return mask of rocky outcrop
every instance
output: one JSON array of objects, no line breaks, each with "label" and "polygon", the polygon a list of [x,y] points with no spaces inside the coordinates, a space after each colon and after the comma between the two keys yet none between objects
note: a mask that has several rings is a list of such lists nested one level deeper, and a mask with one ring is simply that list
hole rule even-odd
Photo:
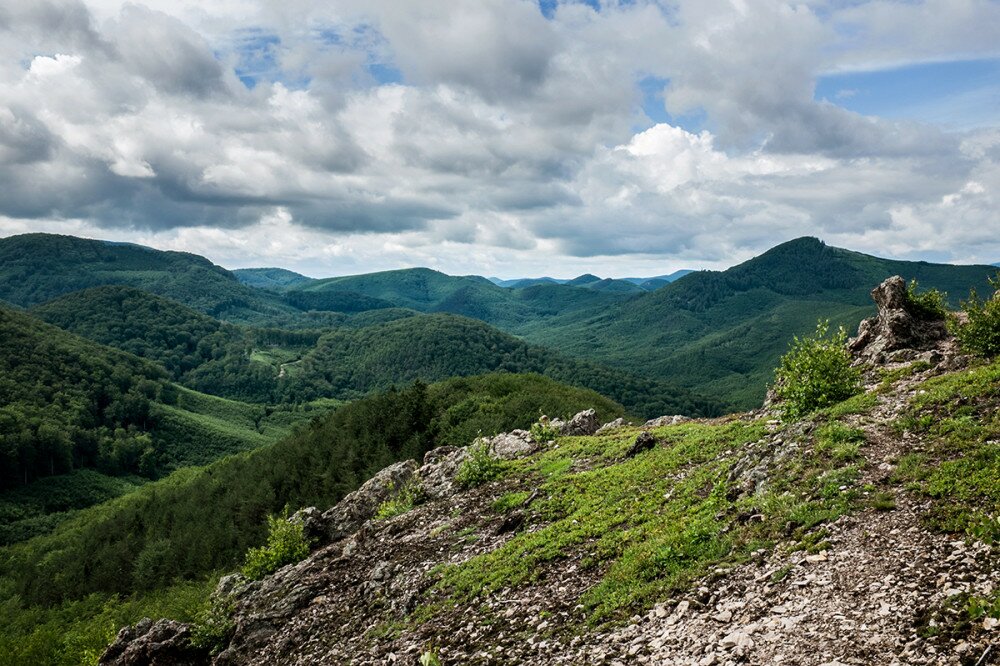
[{"label": "rocky outcrop", "polygon": [[656,437],[652,435],[649,431],[643,431],[638,435],[630,448],[625,454],[625,458],[631,458],[644,452],[653,449],[658,444]]},{"label": "rocky outcrop", "polygon": [[328,541],[336,541],[344,538],[356,531],[368,520],[373,517],[381,504],[395,497],[411,482],[415,480],[418,467],[416,461],[409,460],[396,463],[384,469],[362,485],[359,489],[349,494],[335,506],[321,515],[322,529]]},{"label": "rocky outcrop", "polygon": [[438,500],[452,495],[459,490],[455,480],[462,464],[469,458],[468,449],[448,446],[437,448],[425,454],[422,467],[417,471],[424,497],[429,500]]},{"label": "rocky outcrop", "polygon": [[600,427],[600,423],[594,409],[590,409],[580,412],[573,416],[569,422],[565,424],[561,430],[561,434],[568,436],[587,436],[595,434]]},{"label": "rocky outcrop", "polygon": [[594,434],[599,435],[603,435],[618,429],[625,427],[626,423],[624,418],[620,417],[601,426]]},{"label": "rocky outcrop", "polygon": [[502,433],[490,438],[482,438],[479,442],[488,447],[490,455],[501,459],[508,460],[527,455],[536,450],[537,446],[529,432],[522,430],[514,430],[509,433]]},{"label": "rocky outcrop", "polygon": [[[897,275],[887,279],[872,290],[871,295],[878,308],[877,316],[861,321],[857,336],[849,341],[848,349],[856,358],[858,363],[881,364],[895,360],[913,360],[919,352],[933,351],[940,343],[949,337],[944,319],[924,318],[909,305],[906,280]],[[897,354],[900,358],[893,358],[893,352],[913,351],[908,354]]]},{"label": "rocky outcrop", "polygon": [[196,666],[209,663],[210,656],[207,649],[195,647],[191,641],[191,628],[187,625],[169,620],[159,620],[154,622],[146,617],[133,626],[122,629],[118,634],[115,641],[107,650],[99,662],[103,666]]}]

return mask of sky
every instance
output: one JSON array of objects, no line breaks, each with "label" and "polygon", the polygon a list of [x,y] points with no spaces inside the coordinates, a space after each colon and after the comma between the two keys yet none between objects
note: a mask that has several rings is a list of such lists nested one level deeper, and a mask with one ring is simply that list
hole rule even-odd
[{"label": "sky", "polygon": [[424,265],[453,274],[571,277],[588,271],[602,276],[658,275],[682,268],[723,268],[803,234],[877,256],[957,263],[994,263],[1000,252],[1000,0],[587,0],[146,0],[0,0],[0,236],[43,230],[199,253],[226,267],[281,266],[319,277]]}]

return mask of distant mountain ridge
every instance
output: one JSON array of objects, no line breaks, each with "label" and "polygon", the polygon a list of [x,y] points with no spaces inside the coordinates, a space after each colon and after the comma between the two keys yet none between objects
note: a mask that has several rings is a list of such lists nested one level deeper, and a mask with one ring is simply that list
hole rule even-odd
[{"label": "distant mountain ridge", "polygon": [[[651,291],[666,285],[694,271],[686,269],[682,269],[669,274],[651,277],[602,278],[589,273],[570,279],[558,279],[549,277],[504,279],[493,277],[486,278],[498,286],[506,288],[521,288],[543,284],[558,284],[585,287],[623,292],[636,292]],[[632,290],[623,283],[629,283],[638,287],[638,290]]]},{"label": "distant mountain ridge", "polygon": [[[235,274],[194,255],[41,234],[0,239],[0,298],[27,308],[73,290],[107,284],[125,285],[167,297],[214,317],[236,323],[285,328],[361,327],[422,314],[447,313],[477,319],[537,345],[649,379],[667,381],[745,408],[759,404],[772,370],[792,336],[809,333],[821,317],[851,330],[871,309],[867,291],[893,273],[948,292],[954,306],[973,289],[990,294],[987,278],[997,273],[995,266],[960,266],[889,260],[828,246],[816,238],[800,238],[783,244],[726,271],[698,271],[666,284],[651,280],[640,286],[624,279],[610,280],[587,273],[564,284],[548,277],[526,286],[502,287],[481,276],[451,276],[423,267],[314,280],[283,269],[248,269]],[[241,283],[240,279],[266,285],[262,288]]]},{"label": "distant mountain ridge", "polygon": [[314,281],[314,279],[287,269],[273,267],[259,268],[235,269],[231,271],[242,284],[252,287],[265,289],[280,290],[301,286]]}]

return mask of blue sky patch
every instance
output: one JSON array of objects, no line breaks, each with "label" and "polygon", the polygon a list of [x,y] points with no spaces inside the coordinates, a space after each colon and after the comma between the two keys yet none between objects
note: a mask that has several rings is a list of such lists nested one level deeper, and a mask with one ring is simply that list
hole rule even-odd
[{"label": "blue sky patch", "polygon": [[896,68],[872,71],[831,74],[818,79],[815,94],[816,100],[825,100],[857,113],[901,120],[916,120],[935,124],[952,130],[964,130],[994,125],[1000,122],[1000,58],[914,64]]}]

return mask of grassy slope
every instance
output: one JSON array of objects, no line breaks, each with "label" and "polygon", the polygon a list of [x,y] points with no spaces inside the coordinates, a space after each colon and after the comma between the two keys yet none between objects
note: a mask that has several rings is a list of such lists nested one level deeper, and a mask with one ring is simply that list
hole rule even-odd
[{"label": "grassy slope", "polygon": [[[601,582],[581,598],[591,622],[622,620],[675,593],[718,566],[739,562],[756,549],[784,542],[789,548],[823,549],[824,523],[846,512],[893,510],[892,494],[858,482],[865,465],[865,433],[851,425],[857,413],[868,413],[877,403],[872,395],[863,395],[812,416],[806,429],[801,423],[785,426],[773,435],[798,443],[795,453],[772,464],[763,493],[740,494],[731,473],[766,435],[764,422],[730,419],[711,424],[686,424],[653,431],[666,444],[627,461],[622,456],[635,438],[636,430],[623,430],[604,437],[560,438],[558,447],[509,466],[503,486],[515,489],[493,505],[501,512],[518,506],[540,524],[512,538],[499,549],[463,563],[444,567],[428,605],[414,616],[413,622],[433,615],[442,604],[471,601],[500,588],[527,586],[553,562],[570,560],[601,571]],[[916,389],[902,418],[888,425],[921,436],[924,452],[899,458],[893,482],[901,490],[919,493],[930,502],[924,517],[929,528],[993,543],[1000,542],[1000,448],[995,441],[1000,434],[1000,361],[959,373],[931,379]],[[1000,618],[1000,595],[968,601],[963,611],[947,620],[960,624],[990,614]],[[523,506],[532,487],[542,488],[531,505]]]},{"label": "grassy slope", "polygon": [[528,340],[642,375],[667,378],[681,385],[707,391],[746,409],[760,403],[772,370],[793,335],[809,334],[820,317],[853,330],[861,318],[874,312],[868,293],[872,287],[894,273],[919,281],[923,288],[934,287],[948,292],[954,306],[973,286],[983,292],[994,269],[984,266],[956,266],[886,260],[826,246],[815,239],[806,238],[785,243],[752,260],[723,272],[695,272],[661,289],[600,311],[581,311],[545,321],[535,321],[522,331]]}]

